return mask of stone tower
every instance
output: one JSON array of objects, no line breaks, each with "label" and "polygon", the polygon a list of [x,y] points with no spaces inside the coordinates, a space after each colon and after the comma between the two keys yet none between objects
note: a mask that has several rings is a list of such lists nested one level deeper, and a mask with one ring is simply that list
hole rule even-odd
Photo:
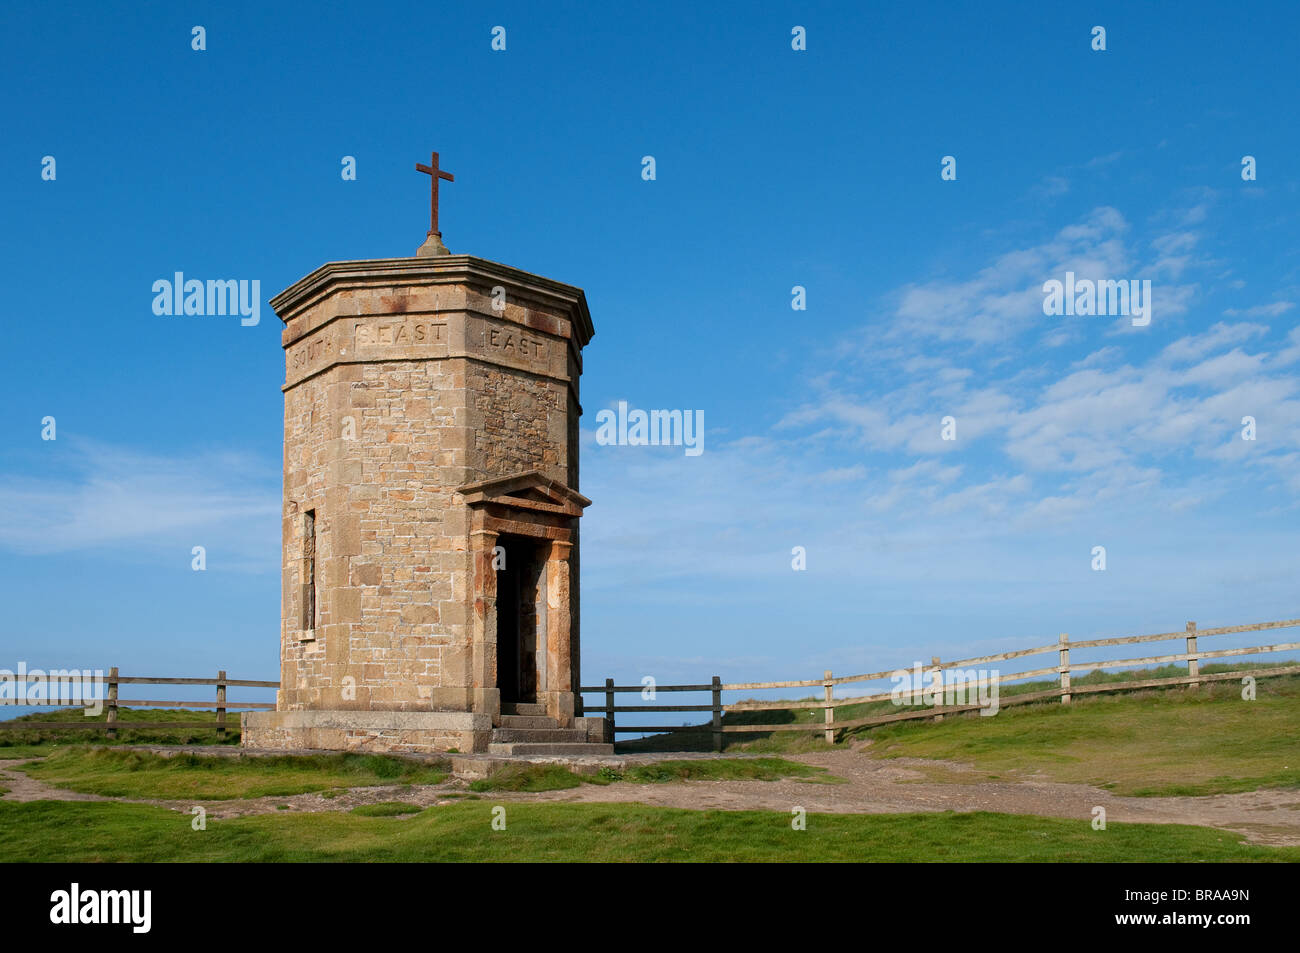
[{"label": "stone tower", "polygon": [[270,301],[282,321],[285,356],[281,684],[275,712],[245,714],[242,744],[254,747],[466,752],[528,747],[525,727],[546,729],[545,739],[564,749],[603,740],[601,720],[575,718],[575,693],[579,685],[579,518],[590,501],[578,493],[579,380],[583,349],[594,333],[583,290],[480,258],[449,254],[433,230],[416,257],[326,263]]}]

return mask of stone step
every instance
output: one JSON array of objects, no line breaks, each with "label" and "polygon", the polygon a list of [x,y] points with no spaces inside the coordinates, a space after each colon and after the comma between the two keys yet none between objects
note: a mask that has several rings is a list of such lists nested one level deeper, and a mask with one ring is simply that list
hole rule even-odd
[{"label": "stone step", "polygon": [[614,750],[612,744],[578,743],[511,743],[491,743],[488,748],[489,754],[515,756],[591,756],[612,755]]},{"label": "stone step", "polygon": [[550,727],[541,728],[529,727],[518,728],[509,727],[493,729],[491,741],[498,743],[587,743],[587,732],[583,729]]},{"label": "stone step", "polygon": [[502,703],[501,710],[503,715],[540,716],[546,716],[546,708],[545,704],[539,703],[526,703],[519,702],[515,703]]},{"label": "stone step", "polygon": [[515,729],[559,729],[558,722],[554,719],[546,716],[528,715],[510,715],[502,714],[501,719],[501,727]]}]

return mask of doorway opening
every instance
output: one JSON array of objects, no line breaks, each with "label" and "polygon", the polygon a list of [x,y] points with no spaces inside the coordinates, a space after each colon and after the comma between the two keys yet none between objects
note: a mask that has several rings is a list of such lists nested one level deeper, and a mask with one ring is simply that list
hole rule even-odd
[{"label": "doorway opening", "polygon": [[545,628],[544,557],[541,545],[525,537],[501,535],[496,542],[504,552],[497,552],[497,684],[503,704],[534,703],[545,688]]}]

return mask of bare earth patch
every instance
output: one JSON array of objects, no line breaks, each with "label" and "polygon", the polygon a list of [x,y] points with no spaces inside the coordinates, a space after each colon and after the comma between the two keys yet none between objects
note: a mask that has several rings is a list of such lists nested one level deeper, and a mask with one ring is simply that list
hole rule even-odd
[{"label": "bare earth patch", "polygon": [[[1039,777],[996,779],[955,762],[914,759],[875,760],[853,749],[784,756],[792,760],[822,767],[847,782],[840,784],[811,783],[790,779],[771,781],[698,781],[649,784],[616,783],[537,793],[495,792],[481,796],[494,801],[640,803],[654,806],[702,810],[763,810],[789,812],[795,805],[813,813],[883,813],[987,811],[1071,818],[1090,824],[1095,806],[1105,807],[1107,822],[1174,823],[1211,827],[1236,832],[1252,843],[1276,846],[1300,846],[1300,792],[1277,789],[1202,797],[1135,798],[1119,796],[1088,785],[1053,782]],[[187,813],[199,804],[215,819],[285,811],[301,812],[344,811],[362,805],[398,800],[425,807],[473,796],[464,781],[451,779],[440,785],[388,785],[340,790],[330,796],[320,793],[218,801],[137,800]],[[3,800],[130,800],[67,792],[31,778],[13,768],[17,761],[0,766],[0,785],[10,788]]]}]

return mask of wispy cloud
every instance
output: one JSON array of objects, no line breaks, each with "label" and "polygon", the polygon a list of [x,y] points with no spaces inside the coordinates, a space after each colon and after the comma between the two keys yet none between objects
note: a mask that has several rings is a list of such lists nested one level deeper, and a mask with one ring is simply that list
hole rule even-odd
[{"label": "wispy cloud", "polygon": [[200,453],[171,457],[60,436],[61,463],[57,472],[0,476],[0,547],[27,555],[110,549],[144,554],[173,550],[186,560],[193,545],[204,545],[212,555],[223,550],[224,560],[212,559],[212,569],[220,565],[262,570],[278,566],[279,468],[240,453]]},{"label": "wispy cloud", "polygon": [[1286,313],[1295,307],[1294,301],[1277,301],[1267,304],[1254,306],[1244,309],[1228,308],[1223,313],[1228,316],[1261,317],[1276,317]]},{"label": "wispy cloud", "polygon": [[[1038,286],[1045,273],[1070,268],[1080,276],[1120,276],[1144,267],[1134,248],[1151,249],[1146,266],[1182,276],[1182,285],[1166,281],[1165,313],[1195,309],[1204,266],[1191,255],[1206,239],[1184,226],[1143,236],[1114,208],[1100,208],[1039,243],[1000,253],[967,276],[898,287],[871,349],[853,345],[863,334],[850,333],[829,364],[807,369],[805,397],[743,440],[716,441],[704,458],[693,462],[606,450],[586,459],[592,495],[609,510],[584,530],[591,578],[613,587],[629,572],[667,579],[749,580],[782,565],[787,546],[815,540],[823,568],[859,580],[976,579],[971,551],[990,561],[988,583],[1013,572],[1032,579],[1039,570],[1024,556],[1062,534],[1086,539],[1103,524],[1114,538],[1128,526],[1142,524],[1146,542],[1176,549],[1190,528],[1221,520],[1226,499],[1248,499],[1275,512],[1300,506],[1300,383],[1289,370],[1300,358],[1300,329],[1286,333],[1259,321],[1220,321],[1194,329],[1167,322],[1150,335],[1111,336],[1105,324],[1077,324],[1055,350],[1031,350],[1050,341]],[[1257,440],[1242,440],[1243,417],[1256,420]],[[941,420],[955,418],[957,440],[943,440]],[[1168,585],[1180,584],[1170,559]]]},{"label": "wispy cloud", "polygon": [[930,337],[943,341],[966,341],[983,345],[1005,342],[1025,333],[1047,331],[1043,323],[1043,281],[1063,277],[1068,270],[1081,279],[1136,277],[1133,253],[1127,247],[1125,236],[1130,227],[1118,210],[1101,206],[1079,222],[1064,228],[1048,241],[1005,252],[969,279],[906,285],[898,291],[890,337]]}]

